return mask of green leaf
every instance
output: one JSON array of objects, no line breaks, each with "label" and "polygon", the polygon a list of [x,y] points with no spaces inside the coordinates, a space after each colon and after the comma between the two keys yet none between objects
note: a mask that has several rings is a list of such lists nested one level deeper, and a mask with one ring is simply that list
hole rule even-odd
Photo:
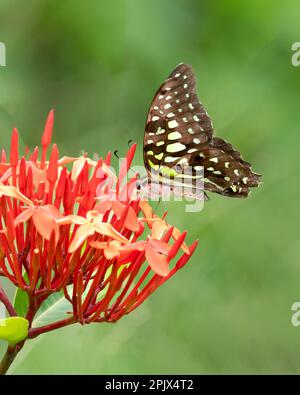
[{"label": "green leaf", "polygon": [[[31,327],[37,327],[49,324],[69,317],[69,313],[73,311],[71,303],[65,299],[64,293],[61,291],[52,294],[43,302],[36,314]],[[28,294],[19,288],[18,288],[15,294],[14,301],[14,307],[18,315],[25,317],[28,310],[29,301],[28,300]],[[72,291],[72,287],[70,287],[70,292]]]},{"label": "green leaf", "polygon": [[[37,327],[49,324],[70,317],[69,313],[73,311],[72,305],[65,297],[63,291],[61,291],[52,294],[43,302],[36,314],[31,327]],[[19,316],[25,317],[28,310],[29,301],[28,300],[28,296],[26,292],[18,288],[15,294],[14,301],[14,307],[16,311]],[[69,292],[72,292],[72,287],[70,287]]]},{"label": "green leaf", "polygon": [[70,314],[67,313],[72,313],[73,309],[71,304],[65,297],[63,291],[57,292],[52,294],[43,302],[36,315],[33,321],[32,326],[34,327],[38,327],[46,325],[63,319],[69,318]]},{"label": "green leaf", "polygon": [[[29,301],[28,296],[26,292],[19,288],[17,288],[16,292],[15,292],[13,304],[18,316],[25,317],[27,313],[29,305]],[[28,284],[29,282],[29,281],[27,273],[23,273],[23,277]]]},{"label": "green leaf", "polygon": [[15,344],[26,338],[28,334],[28,330],[29,322],[25,319],[22,317],[8,317],[10,318],[1,319],[0,322],[0,339],[6,340],[7,341],[11,344]]},{"label": "green leaf", "polygon": [[25,317],[28,310],[29,303],[28,296],[26,292],[19,288],[18,288],[15,294],[14,301],[14,307],[18,315],[18,316]]}]

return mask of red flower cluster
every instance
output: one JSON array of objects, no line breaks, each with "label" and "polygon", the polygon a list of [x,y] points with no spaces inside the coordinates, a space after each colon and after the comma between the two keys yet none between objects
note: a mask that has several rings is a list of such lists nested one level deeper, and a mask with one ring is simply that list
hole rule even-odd
[{"label": "red flower cluster", "polygon": [[[196,241],[188,248],[184,242],[186,234],[167,224],[164,218],[156,216],[147,202],[134,198],[130,190],[134,189],[136,178],[125,180],[137,146],[131,146],[117,178],[110,167],[110,154],[96,162],[86,157],[73,158],[65,157],[60,158],[56,144],[52,146],[49,160],[47,160],[47,151],[51,143],[54,115],[52,110],[48,117],[42,139],[41,155],[38,147],[20,158],[18,150],[18,131],[13,130],[9,161],[2,150],[0,168],[0,273],[28,294],[30,308],[26,317],[30,322],[43,301],[54,292],[63,291],[73,310],[69,319],[53,324],[53,329],[73,322],[87,323],[107,321],[114,322],[135,309],[153,292],[187,263],[196,247]],[[170,263],[181,249],[182,254],[175,264]],[[34,328],[29,333],[32,337],[38,333],[39,328]]]}]

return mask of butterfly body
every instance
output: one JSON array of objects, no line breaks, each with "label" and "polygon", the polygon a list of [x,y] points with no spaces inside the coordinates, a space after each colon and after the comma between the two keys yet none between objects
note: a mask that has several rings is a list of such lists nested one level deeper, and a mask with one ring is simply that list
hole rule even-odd
[{"label": "butterfly body", "polygon": [[[194,74],[190,66],[180,63],[158,90],[151,104],[147,119],[144,138],[144,161],[148,176],[147,177],[148,183],[153,186],[159,184],[162,190],[169,187],[171,192],[199,199],[205,198],[204,190],[230,197],[247,197],[251,187],[259,186],[260,176],[252,171],[250,163],[243,160],[239,152],[223,139],[214,136],[212,122],[204,107],[198,98],[196,91],[196,84]],[[183,188],[184,192],[178,191],[183,184],[189,187]],[[198,189],[202,189],[202,194]]]}]

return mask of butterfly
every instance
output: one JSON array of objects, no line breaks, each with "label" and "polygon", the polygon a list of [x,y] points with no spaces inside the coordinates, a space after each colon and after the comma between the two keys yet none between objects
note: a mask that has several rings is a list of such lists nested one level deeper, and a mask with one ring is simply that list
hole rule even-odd
[{"label": "butterfly", "polygon": [[[156,92],[150,107],[146,123],[144,138],[144,164],[148,175],[140,181],[140,188],[145,189],[147,185],[156,196],[162,195],[166,189],[177,195],[184,195],[198,199],[205,197],[204,191],[214,192],[224,196],[233,197],[247,197],[252,187],[257,187],[260,183],[260,175],[253,172],[250,163],[242,159],[241,155],[232,145],[221,138],[214,136],[212,122],[205,108],[197,96],[195,76],[191,67],[182,63],[177,66]],[[189,168],[188,175],[183,176]],[[200,180],[202,184],[196,183]],[[199,189],[198,185],[203,185]]]}]

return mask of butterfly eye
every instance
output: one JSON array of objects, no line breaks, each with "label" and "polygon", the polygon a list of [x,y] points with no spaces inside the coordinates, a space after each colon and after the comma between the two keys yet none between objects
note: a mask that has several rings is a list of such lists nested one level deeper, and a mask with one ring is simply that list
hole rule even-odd
[{"label": "butterfly eye", "polygon": [[141,181],[139,180],[136,181],[136,186],[137,190],[141,190]]}]

